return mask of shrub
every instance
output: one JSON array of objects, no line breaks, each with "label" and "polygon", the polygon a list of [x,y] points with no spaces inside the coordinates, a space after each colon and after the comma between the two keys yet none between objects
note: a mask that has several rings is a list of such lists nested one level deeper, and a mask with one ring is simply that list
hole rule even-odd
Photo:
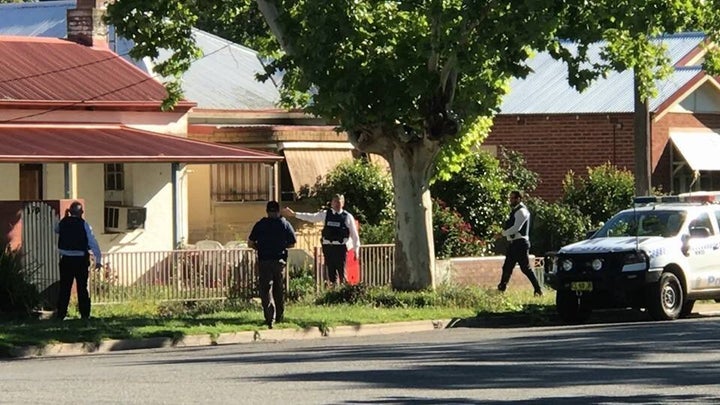
[{"label": "shrub", "polygon": [[7,317],[30,316],[34,310],[38,308],[41,297],[36,285],[32,283],[32,277],[35,270],[25,266],[22,257],[19,253],[6,250],[0,253],[0,315]]},{"label": "shrub", "polygon": [[312,266],[291,266],[289,269],[289,287],[286,296],[287,301],[296,302],[305,301],[312,298],[315,294],[315,290],[316,286]]},{"label": "shrub", "polygon": [[395,227],[394,218],[381,221],[378,225],[365,224],[360,226],[359,234],[362,244],[392,244],[395,240]]},{"label": "shrub", "polygon": [[587,177],[576,176],[572,171],[568,172],[563,182],[564,195],[562,201],[568,205],[576,208],[582,213],[589,217],[593,227],[597,227],[600,223],[605,221],[617,212],[632,206],[634,191],[634,176],[630,171],[616,168],[618,167],[607,163],[603,165],[587,169]]},{"label": "shrub", "polygon": [[342,162],[330,172],[324,182],[317,184],[313,194],[322,203],[329,202],[334,194],[341,194],[345,196],[346,209],[363,225],[376,225],[391,217],[393,202],[393,189],[391,177],[385,170],[376,164],[360,159],[355,159]]},{"label": "shrub", "polygon": [[539,175],[531,170],[527,169],[527,165],[523,155],[519,152],[511,150],[501,147],[499,158],[501,168],[504,172],[506,177],[506,181],[512,185],[514,189],[522,190],[526,193],[532,193],[537,187],[539,180]]},{"label": "shrub", "polygon": [[337,288],[327,290],[316,299],[316,304],[321,305],[346,304],[363,304],[368,302],[367,293],[368,295],[368,289],[367,285],[361,283],[356,285],[343,284]]},{"label": "shrub", "polygon": [[436,181],[431,187],[433,197],[444,202],[447,206],[457,210],[467,222],[471,225],[473,234],[484,240],[492,240],[493,235],[499,230],[499,224],[502,224],[509,210],[507,203],[507,195],[514,185],[508,182],[506,174],[500,166],[499,161],[487,152],[481,151],[470,156],[464,164],[463,169],[447,180]]},{"label": "shrub", "polygon": [[476,237],[473,233],[471,225],[463,220],[462,216],[456,211],[448,207],[441,201],[433,200],[433,231],[435,251],[436,258],[479,256],[486,255],[489,251],[489,247],[485,242]]},{"label": "shrub", "polygon": [[531,214],[531,227],[530,232],[531,252],[536,255],[543,255],[549,251],[554,251],[567,244],[583,239],[585,234],[590,228],[590,219],[576,208],[560,203],[548,203],[541,199],[529,198],[526,202]]}]

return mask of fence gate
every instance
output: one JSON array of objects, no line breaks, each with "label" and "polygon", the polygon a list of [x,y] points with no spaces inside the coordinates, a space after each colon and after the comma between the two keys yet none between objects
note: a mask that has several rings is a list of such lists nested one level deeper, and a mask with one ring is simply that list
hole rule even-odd
[{"label": "fence gate", "polygon": [[54,230],[54,225],[57,220],[58,216],[54,208],[43,202],[30,202],[25,205],[22,215],[22,246],[24,266],[32,272],[34,282],[44,297],[54,303],[51,292],[47,290],[54,284],[59,282],[59,259],[57,249],[57,236]]}]

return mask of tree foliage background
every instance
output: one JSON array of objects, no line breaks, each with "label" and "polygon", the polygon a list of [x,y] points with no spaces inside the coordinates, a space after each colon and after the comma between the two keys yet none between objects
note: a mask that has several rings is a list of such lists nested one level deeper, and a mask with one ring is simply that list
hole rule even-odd
[{"label": "tree foliage background", "polygon": [[[537,52],[546,52],[567,64],[569,83],[580,90],[611,70],[634,70],[642,100],[652,96],[656,80],[666,78],[672,70],[662,42],[652,39],[683,31],[704,31],[715,41],[720,33],[720,9],[716,1],[616,0],[514,0],[495,2],[480,0],[412,0],[408,1],[340,0],[119,0],[109,6],[109,20],[121,35],[136,42],[132,57],[157,57],[159,47],[175,49],[174,56],[158,65],[157,71],[165,77],[178,78],[200,52],[192,40],[191,27],[197,24],[213,25],[218,32],[261,51],[267,58],[265,77],[282,73],[282,100],[285,105],[295,105],[337,124],[359,150],[384,156],[390,162],[395,186],[396,220],[396,266],[392,285],[402,289],[422,289],[434,286],[430,181],[436,171],[456,170],[472,148],[486,136],[512,78],[524,78],[531,72],[527,60]],[[713,74],[719,73],[718,51],[711,46],[703,64]],[[179,99],[179,81],[171,80],[167,85],[172,101]]]}]

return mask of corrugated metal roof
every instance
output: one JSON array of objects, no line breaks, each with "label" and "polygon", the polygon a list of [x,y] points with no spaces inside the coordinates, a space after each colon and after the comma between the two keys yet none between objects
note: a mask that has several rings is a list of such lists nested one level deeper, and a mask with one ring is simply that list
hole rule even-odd
[{"label": "corrugated metal roof", "polygon": [[[501,106],[501,114],[589,113],[634,112],[633,73],[629,71],[621,72],[612,72],[605,78],[601,78],[593,82],[584,92],[580,93],[568,84],[567,66],[544,52],[539,54],[527,63],[534,71],[524,79],[515,79],[511,81],[509,94],[505,97]],[[700,67],[678,68],[668,79],[658,83],[658,96],[650,101],[650,111],[654,110],[693,78],[701,72]],[[697,48],[706,36],[701,33],[685,33],[666,36],[657,40],[663,42],[667,47],[667,53],[673,64]],[[599,62],[599,51],[603,43],[599,43],[590,47],[591,63]],[[565,43],[571,49],[577,48]]]},{"label": "corrugated metal roof", "polygon": [[[264,109],[275,108],[279,100],[279,93],[276,85],[271,80],[261,83],[255,80],[255,74],[263,71],[263,67],[255,51],[225,40],[203,31],[194,28],[193,34],[205,57],[192,63],[189,71],[184,74],[182,84],[187,99],[197,102],[199,108],[216,109]],[[62,0],[37,3],[22,3],[0,4],[0,35],[15,35],[63,38],[67,35],[66,18],[66,10],[75,7],[75,0]],[[112,27],[110,28],[110,46],[121,56],[146,72],[151,72],[152,67],[149,60],[137,61],[129,57],[128,53],[133,47],[133,42],[122,38],[114,38]],[[161,61],[170,56],[170,50],[160,50]]]},{"label": "corrugated metal roof", "polygon": [[85,105],[105,105],[112,103],[160,105],[167,93],[163,86],[145,73],[131,65],[106,48],[96,47],[88,47],[64,40],[51,38],[9,37],[0,36],[0,102],[20,102],[43,103],[62,102],[81,103]]},{"label": "corrugated metal roof", "polygon": [[[183,89],[187,98],[198,103],[198,108],[215,109],[268,109],[275,108],[280,98],[278,90],[273,81],[259,82],[254,75],[265,72],[256,52],[250,49],[197,29],[193,29],[193,34],[197,44],[202,50],[205,57],[192,63],[189,70],[183,75]],[[170,56],[170,51],[164,50],[159,53],[162,60]]]},{"label": "corrugated metal roof", "polygon": [[248,149],[222,145],[130,128],[120,125],[92,125],[88,126],[56,124],[0,124],[0,162],[7,163],[93,162],[168,162],[191,163],[248,162],[261,162],[272,163],[283,159],[280,155]]}]

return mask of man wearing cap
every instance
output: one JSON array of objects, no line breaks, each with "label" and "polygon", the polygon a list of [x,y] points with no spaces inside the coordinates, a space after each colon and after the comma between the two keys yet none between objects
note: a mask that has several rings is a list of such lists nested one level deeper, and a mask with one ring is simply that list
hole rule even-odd
[{"label": "man wearing cap", "polygon": [[60,288],[55,318],[61,320],[66,317],[73,283],[75,280],[78,299],[78,309],[82,319],[90,319],[91,302],[88,289],[88,279],[90,262],[89,251],[93,252],[96,268],[102,268],[102,261],[101,252],[90,225],[82,217],[84,211],[81,203],[75,200],[65,212],[65,217],[56,224],[55,232],[59,234],[58,245],[60,256],[59,268],[60,272]]},{"label": "man wearing cap", "polygon": [[295,212],[289,208],[284,209],[285,215],[309,222],[324,222],[322,233],[322,249],[326,264],[329,282],[333,284],[346,282],[346,276],[345,272],[347,253],[348,249],[354,249],[355,257],[359,257],[360,240],[354,217],[348,212],[343,209],[345,200],[343,194],[335,194],[332,199],[330,208],[314,213],[307,213]]},{"label": "man wearing cap", "polygon": [[288,249],[294,247],[296,241],[295,232],[291,224],[280,215],[280,208],[277,201],[269,201],[266,207],[267,217],[263,218],[255,224],[248,238],[248,246],[257,250],[259,265],[259,283],[260,295],[266,324],[271,330],[274,322],[282,322],[284,314],[284,275],[288,254]]}]

